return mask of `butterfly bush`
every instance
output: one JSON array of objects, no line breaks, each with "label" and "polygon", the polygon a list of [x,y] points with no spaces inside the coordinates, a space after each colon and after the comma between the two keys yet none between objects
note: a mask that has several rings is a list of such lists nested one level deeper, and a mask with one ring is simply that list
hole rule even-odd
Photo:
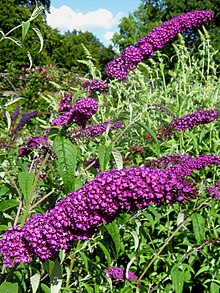
[{"label": "butterfly bush", "polygon": [[96,178],[89,182],[79,189],[68,194],[67,197],[61,200],[50,210],[43,214],[37,214],[33,216],[21,227],[12,227],[7,229],[0,242],[0,252],[3,256],[5,265],[11,267],[20,262],[27,264],[36,256],[43,260],[57,256],[59,249],[69,250],[74,240],[87,239],[93,235],[100,224],[105,223],[109,223],[122,213],[128,211],[133,212],[147,207],[152,204],[160,205],[178,203],[188,201],[199,196],[196,184],[190,177],[194,170],[200,170],[213,164],[220,164],[220,157],[213,155],[203,155],[193,158],[185,158],[183,164],[175,164],[171,167],[163,169],[142,167],[138,168],[131,168],[119,170],[111,170],[107,172],[100,173]]},{"label": "butterfly bush", "polygon": [[215,109],[211,109],[207,110],[201,109],[201,110],[193,112],[194,113],[186,114],[184,115],[171,121],[167,126],[163,125],[159,128],[159,132],[157,135],[158,139],[166,140],[167,136],[172,135],[175,131],[184,132],[188,129],[189,130],[191,130],[194,126],[203,125],[211,122],[219,118],[219,112]]},{"label": "butterfly bush", "polygon": [[136,44],[126,47],[121,54],[120,57],[114,59],[107,64],[106,71],[110,79],[115,77],[119,80],[124,80],[127,76],[129,71],[136,69],[138,63],[146,59],[150,58],[154,55],[155,51],[159,50],[176,37],[178,33],[182,33],[188,29],[191,29],[203,24],[211,20],[214,16],[212,12],[207,10],[200,10],[193,12],[188,12],[181,15],[175,17],[170,20],[166,21],[160,26],[156,27],[147,35],[141,38]]},{"label": "butterfly bush", "polygon": [[[30,119],[36,117],[38,113],[38,110],[34,110],[36,111],[30,112],[28,113],[23,115],[20,120],[15,129],[15,132],[18,131],[22,130],[27,123]],[[17,114],[16,112],[15,117]]]}]

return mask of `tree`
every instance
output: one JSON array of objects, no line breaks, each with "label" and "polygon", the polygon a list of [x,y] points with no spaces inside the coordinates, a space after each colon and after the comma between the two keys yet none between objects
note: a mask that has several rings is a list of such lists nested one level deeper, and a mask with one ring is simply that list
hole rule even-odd
[{"label": "tree", "polygon": [[[21,5],[25,7],[34,6],[35,6],[36,3],[37,2],[34,0],[16,0],[15,3],[17,5]],[[49,0],[41,0],[37,1],[38,3],[39,2],[49,11],[50,6],[50,2],[52,1]]]},{"label": "tree", "polygon": [[53,63],[59,66],[64,68],[71,69],[77,73],[85,73],[89,71],[86,65],[78,62],[78,60],[82,60],[86,58],[86,55],[84,50],[82,44],[88,49],[95,61],[95,65],[96,65],[98,69],[104,73],[104,69],[107,62],[111,60],[114,56],[114,52],[111,47],[107,48],[90,32],[83,32],[75,30],[71,32],[69,31],[64,34],[64,36],[61,36],[61,44],[54,49],[52,57]]},{"label": "tree", "polygon": [[[219,33],[220,25],[220,0],[206,0],[202,1],[194,0],[180,0],[176,1],[170,0],[142,0],[137,10],[136,10],[127,17],[123,17],[119,25],[119,33],[116,33],[113,37],[113,41],[114,45],[118,46],[122,50],[127,46],[135,43],[143,36],[148,34],[153,27],[160,25],[165,21],[170,19],[175,16],[183,13],[197,10],[201,10],[205,9],[214,11],[215,17],[211,23],[207,24],[208,29],[212,42],[212,44],[216,50],[219,50],[219,54],[215,59],[220,59],[220,37]],[[195,50],[197,46],[198,36],[197,30],[192,30],[186,34],[186,43]],[[162,52],[167,53],[172,52],[172,48],[164,48]]]}]

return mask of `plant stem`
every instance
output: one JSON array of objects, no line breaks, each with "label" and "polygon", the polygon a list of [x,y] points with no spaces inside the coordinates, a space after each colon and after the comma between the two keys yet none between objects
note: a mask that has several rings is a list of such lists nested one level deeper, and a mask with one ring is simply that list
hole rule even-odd
[{"label": "plant stem", "polygon": [[77,253],[81,242],[81,240],[78,240],[76,248],[70,263],[69,269],[70,273],[66,283],[66,288],[69,288],[71,273],[75,262],[76,256]]}]

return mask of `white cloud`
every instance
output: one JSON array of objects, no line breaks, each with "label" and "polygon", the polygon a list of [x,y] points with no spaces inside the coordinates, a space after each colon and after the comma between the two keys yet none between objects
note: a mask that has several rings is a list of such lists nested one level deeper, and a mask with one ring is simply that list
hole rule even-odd
[{"label": "white cloud", "polygon": [[106,42],[111,43],[111,40],[115,32],[111,31],[108,31],[104,34],[104,38],[108,41]]},{"label": "white cloud", "polygon": [[47,14],[47,21],[50,26],[54,28],[58,28],[61,31],[65,31],[69,30],[71,31],[75,29],[85,31],[87,30],[92,32],[96,29],[101,29],[108,30],[118,25],[119,21],[123,15],[120,11],[114,16],[111,11],[101,8],[95,11],[90,11],[84,14],[82,12],[73,10],[67,6],[61,6],[60,8],[50,7],[50,14]]}]

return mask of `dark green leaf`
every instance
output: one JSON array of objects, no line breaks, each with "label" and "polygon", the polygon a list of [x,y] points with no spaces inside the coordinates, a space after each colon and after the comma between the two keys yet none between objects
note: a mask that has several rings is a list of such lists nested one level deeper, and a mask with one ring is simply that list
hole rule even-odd
[{"label": "dark green leaf", "polygon": [[115,221],[113,221],[113,222],[105,226],[105,228],[106,228],[108,232],[111,236],[114,242],[116,251],[116,254],[117,256],[120,251],[122,247],[121,242],[120,232],[118,226],[117,222]]},{"label": "dark green leaf", "polygon": [[195,213],[192,215],[192,219],[193,229],[197,244],[202,244],[205,238],[205,221],[202,215],[198,214],[199,213]]},{"label": "dark green leaf", "polygon": [[75,178],[76,165],[77,161],[77,147],[68,139],[64,137],[57,135],[54,141],[53,146],[56,154],[58,158],[57,163],[57,168],[59,173],[63,180],[64,184],[64,186],[67,192],[73,191],[75,186],[74,182]]},{"label": "dark green leaf", "polygon": [[59,293],[62,283],[62,270],[60,264],[56,258],[54,265],[52,273],[50,276],[50,280],[51,286],[50,285],[51,293]]},{"label": "dark green leaf", "polygon": [[18,175],[18,179],[19,185],[21,189],[22,193],[24,196],[25,203],[27,204],[31,195],[32,191],[32,187],[34,180],[34,175],[33,173],[25,172],[20,172]]},{"label": "dark green leaf", "polygon": [[80,251],[79,252],[79,253],[84,262],[86,271],[88,272],[88,259],[84,252]]},{"label": "dark green leaf", "polygon": [[3,212],[4,212],[14,207],[17,207],[19,204],[18,200],[14,199],[8,199],[10,200],[5,200],[1,202],[0,203],[0,211]]},{"label": "dark green leaf", "polygon": [[98,244],[99,246],[102,250],[106,258],[108,265],[109,268],[111,264],[111,258],[110,254],[105,246],[100,242]]},{"label": "dark green leaf", "polygon": [[184,274],[183,272],[179,270],[178,266],[174,266],[171,272],[171,277],[175,292],[177,293],[181,293],[183,292],[184,278]]},{"label": "dark green leaf", "polygon": [[82,283],[82,284],[85,288],[87,292],[88,293],[93,293],[93,288],[87,284],[86,283]]}]

